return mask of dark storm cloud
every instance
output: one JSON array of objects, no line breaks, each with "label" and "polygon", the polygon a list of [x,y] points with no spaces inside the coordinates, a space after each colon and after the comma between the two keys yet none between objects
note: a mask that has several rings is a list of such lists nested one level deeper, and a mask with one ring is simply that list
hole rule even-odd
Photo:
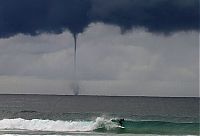
[{"label": "dark storm cloud", "polygon": [[198,7],[199,5],[198,0],[111,0],[93,0],[93,7],[92,12],[93,16],[97,21],[101,21],[105,23],[115,24],[126,30],[135,27],[142,27],[146,28],[149,32],[162,32],[166,33],[171,32],[183,30],[198,30],[199,21],[199,11]]},{"label": "dark storm cloud", "polygon": [[34,35],[36,35],[44,32],[49,33],[60,33],[66,29],[68,29],[71,33],[76,34],[83,32],[86,27],[91,23],[96,22],[102,22],[106,24],[117,25],[123,30],[128,30],[135,27],[141,27],[146,29],[147,31],[154,32],[168,33],[173,32],[180,31],[199,30],[199,1],[197,0],[128,0],[0,0],[0,37],[9,37],[19,33]]}]

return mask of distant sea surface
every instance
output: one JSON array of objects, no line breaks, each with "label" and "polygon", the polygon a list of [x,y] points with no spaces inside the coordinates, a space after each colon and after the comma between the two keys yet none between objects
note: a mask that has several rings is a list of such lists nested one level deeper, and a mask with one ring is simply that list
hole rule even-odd
[{"label": "distant sea surface", "polygon": [[[183,136],[190,135],[199,135],[199,121],[200,117],[199,110],[199,106],[200,98],[175,98],[153,97],[137,97],[131,96],[127,97],[125,96],[121,97],[113,96],[70,96],[48,95],[0,95],[0,135],[12,136],[25,135],[47,135],[56,136],[60,135],[75,136],[129,136],[142,136],[146,135],[149,136],[168,135],[172,136],[183,135]],[[120,119],[124,119],[120,125],[119,121]]]}]

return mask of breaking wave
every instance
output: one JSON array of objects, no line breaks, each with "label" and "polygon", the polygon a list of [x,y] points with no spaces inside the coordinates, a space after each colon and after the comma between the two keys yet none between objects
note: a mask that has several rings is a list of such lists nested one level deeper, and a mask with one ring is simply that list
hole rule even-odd
[{"label": "breaking wave", "polygon": [[113,133],[122,133],[143,134],[169,134],[171,135],[178,134],[197,135],[199,132],[199,123],[176,123],[172,122],[154,121],[140,121],[126,120],[122,123],[125,128],[120,127],[117,119],[106,119],[102,117],[99,117],[95,119],[97,120],[91,121],[65,121],[59,120],[55,121],[51,120],[44,120],[38,119],[26,120],[21,118],[13,119],[6,119],[0,120],[0,131],[20,131],[18,130],[25,131],[43,131],[64,132],[94,132],[92,131],[104,133],[110,132]]},{"label": "breaking wave", "polygon": [[99,117],[94,121],[63,121],[59,120],[55,121],[51,120],[43,120],[37,119],[27,120],[19,118],[15,119],[6,119],[0,120],[0,130],[21,130],[38,131],[52,131],[77,132],[83,132],[92,131],[99,128],[104,128],[108,130],[109,130],[118,126],[118,125],[110,120],[107,120],[103,118]]}]

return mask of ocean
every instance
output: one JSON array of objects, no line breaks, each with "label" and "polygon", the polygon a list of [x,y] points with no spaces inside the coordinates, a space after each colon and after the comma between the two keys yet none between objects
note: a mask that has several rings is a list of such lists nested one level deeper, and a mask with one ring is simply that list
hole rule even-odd
[{"label": "ocean", "polygon": [[[160,97],[147,97],[125,96],[76,96],[42,95],[0,95],[0,135],[8,136],[29,135],[27,136],[33,135],[34,136],[43,135],[58,136],[62,135],[73,136],[136,136],[153,136],[164,135],[175,136],[180,135],[184,136],[189,135],[199,135],[199,121],[200,117],[199,110],[199,98],[188,98],[176,97],[172,98]],[[120,119],[124,119],[121,125],[120,123]]]}]

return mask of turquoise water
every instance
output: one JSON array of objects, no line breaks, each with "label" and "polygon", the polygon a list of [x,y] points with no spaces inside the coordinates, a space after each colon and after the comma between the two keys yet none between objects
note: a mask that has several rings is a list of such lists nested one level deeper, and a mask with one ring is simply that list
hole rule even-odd
[{"label": "turquoise water", "polygon": [[[15,135],[35,135],[33,136],[42,135],[47,135],[56,136],[60,135],[75,136],[86,136],[90,135],[101,136],[112,136],[116,135],[123,136],[142,136],[146,135],[149,136],[168,135],[173,136],[199,135],[199,98],[165,98],[133,97],[111,97],[89,96],[51,96],[29,95],[0,95],[0,135],[4,135],[8,136]],[[119,123],[119,119],[124,119],[122,124],[123,129]]]}]

